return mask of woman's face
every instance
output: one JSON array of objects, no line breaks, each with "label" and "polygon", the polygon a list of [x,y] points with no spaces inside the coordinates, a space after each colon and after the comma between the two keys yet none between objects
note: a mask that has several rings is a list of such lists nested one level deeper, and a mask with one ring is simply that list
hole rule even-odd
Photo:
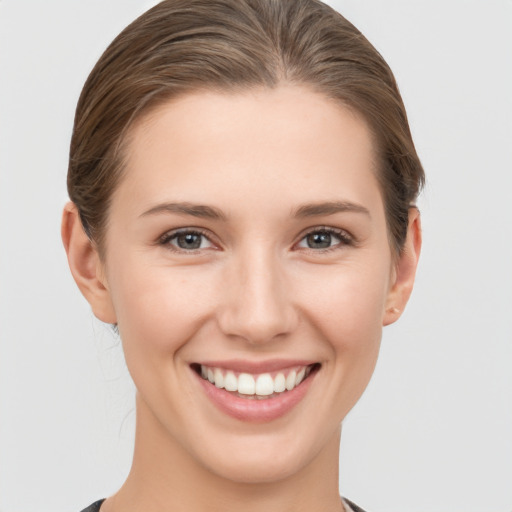
[{"label": "woman's face", "polygon": [[107,231],[103,276],[123,343],[127,364],[138,390],[139,435],[156,438],[163,451],[172,445],[201,467],[232,480],[249,482],[277,480],[299,471],[328,450],[336,449],[340,423],[367,386],[376,362],[383,324],[387,319],[396,274],[388,239],[383,203],[375,173],[374,151],[369,130],[359,116],[318,94],[294,85],[234,94],[207,92],[193,93],[165,104],[138,123],[131,133],[125,175],[113,197]]}]

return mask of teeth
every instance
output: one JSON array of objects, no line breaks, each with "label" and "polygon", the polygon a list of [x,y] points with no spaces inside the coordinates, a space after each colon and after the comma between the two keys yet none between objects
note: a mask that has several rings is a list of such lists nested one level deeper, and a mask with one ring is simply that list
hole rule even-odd
[{"label": "teeth", "polygon": [[234,373],[230,371],[228,371],[224,380],[224,388],[228,391],[238,391],[238,380]]},{"label": "teeth", "polygon": [[288,390],[292,390],[295,386],[296,378],[296,374],[295,370],[292,370],[286,379],[286,389]]},{"label": "teeth", "polygon": [[256,381],[256,387],[255,391],[257,395],[265,396],[270,395],[274,393],[274,382],[269,373],[259,375]]},{"label": "teeth", "polygon": [[286,387],[286,380],[283,373],[278,373],[275,378],[274,381],[274,392],[279,393],[285,391]]},{"label": "teeth", "polygon": [[255,381],[252,375],[245,373],[241,373],[238,378],[238,391],[240,394],[251,395],[255,395]]},{"label": "teeth", "polygon": [[223,388],[225,384],[224,383],[224,378],[221,370],[217,368],[214,371],[215,386],[219,388]]},{"label": "teeth", "polygon": [[297,386],[308,376],[311,371],[311,366],[293,369],[287,374],[283,372],[276,373],[274,377],[269,373],[265,373],[255,376],[248,373],[242,373],[237,376],[233,371],[228,371],[217,368],[208,367],[201,365],[200,372],[203,379],[207,380],[218,388],[223,388],[231,392],[237,392],[250,398],[265,398],[274,394],[292,390]]},{"label": "teeth", "polygon": [[296,386],[299,385],[301,383],[305,376],[305,368],[303,368],[297,373],[296,378],[295,384]]}]

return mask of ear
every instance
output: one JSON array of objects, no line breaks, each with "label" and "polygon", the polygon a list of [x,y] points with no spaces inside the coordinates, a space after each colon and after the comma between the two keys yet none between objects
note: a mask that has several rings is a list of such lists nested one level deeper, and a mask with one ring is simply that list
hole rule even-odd
[{"label": "ear", "polygon": [[422,239],[420,213],[416,207],[409,208],[409,216],[407,236],[404,246],[396,262],[391,286],[386,303],[386,308],[383,319],[383,325],[385,326],[395,322],[400,317],[406,306],[413,288],[417,266],[421,249]]},{"label": "ear", "polygon": [[104,274],[103,265],[96,248],[85,232],[82,225],[77,208],[74,203],[68,202],[64,208],[61,229],[62,240],[67,254],[69,266],[74,279],[83,295],[89,303],[95,316],[103,322],[115,324],[117,320]]}]

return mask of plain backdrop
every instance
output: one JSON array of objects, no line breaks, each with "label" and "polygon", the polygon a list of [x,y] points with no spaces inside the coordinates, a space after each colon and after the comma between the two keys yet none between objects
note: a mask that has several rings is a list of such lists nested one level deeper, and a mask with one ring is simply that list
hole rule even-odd
[{"label": "plain backdrop", "polygon": [[[385,329],[381,355],[374,378],[362,399],[344,422],[341,455],[340,492],[373,512],[512,512],[512,2],[508,0],[334,0],[329,2],[364,32],[393,68],[407,107],[415,141],[429,180],[420,204],[424,229],[424,246],[416,288],[402,320]],[[145,0],[0,0],[0,512],[77,512],[96,499],[112,494],[124,480],[129,468],[133,438],[133,388],[125,367],[120,344],[109,328],[96,321],[69,274],[59,235],[61,209],[67,198],[65,186],[68,149],[75,105],[85,78],[105,47],[123,27],[156,2]]]}]

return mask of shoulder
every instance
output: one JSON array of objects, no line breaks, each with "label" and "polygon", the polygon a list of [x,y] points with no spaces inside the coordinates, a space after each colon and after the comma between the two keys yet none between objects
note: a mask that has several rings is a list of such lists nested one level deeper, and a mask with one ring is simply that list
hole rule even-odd
[{"label": "shoulder", "polygon": [[85,508],[82,512],[99,512],[101,504],[106,500],[103,499],[98,501],[97,501],[89,506],[90,507]]}]

